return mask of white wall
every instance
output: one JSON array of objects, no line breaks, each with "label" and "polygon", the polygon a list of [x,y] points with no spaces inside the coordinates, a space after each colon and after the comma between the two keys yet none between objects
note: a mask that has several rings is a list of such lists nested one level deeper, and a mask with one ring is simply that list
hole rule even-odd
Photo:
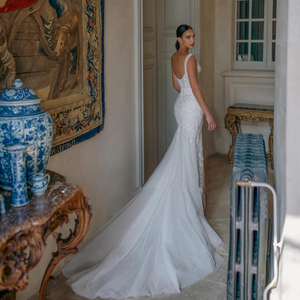
[{"label": "white wall", "polygon": [[300,62],[298,58],[300,49],[300,31],[299,33],[300,21],[299,17],[300,11],[300,2],[297,0],[287,0],[285,1],[278,1],[278,22],[277,29],[278,35],[276,51],[277,55],[276,68],[276,85],[274,139],[274,151],[275,187],[279,199],[278,212],[280,219],[280,232],[285,222],[284,229],[284,235],[285,239],[283,252],[280,263],[280,278],[278,287],[272,294],[271,299],[280,299],[284,300],[295,299],[299,299],[300,291],[299,279],[300,259],[300,192],[299,188],[300,150],[300,141],[299,136],[300,120],[299,116],[300,108],[299,94],[300,96]]},{"label": "white wall", "polygon": [[[135,110],[134,63],[134,17],[133,0],[110,0],[105,2],[105,99],[106,109],[104,130],[97,136],[68,150],[50,158],[48,168],[66,176],[68,180],[83,187],[85,194],[89,197],[93,215],[88,233],[88,237],[106,221],[121,209],[129,199],[129,195],[135,191],[136,170],[135,165]],[[17,293],[17,300],[27,299],[34,293],[38,291],[43,274],[47,264],[51,257],[51,252],[56,250],[54,239],[50,236],[47,241],[48,245],[41,261],[29,274],[30,279],[27,291]],[[67,226],[63,231],[67,233]]]},{"label": "white wall", "polygon": [[231,50],[232,52],[232,0],[209,0],[211,1],[201,0],[201,63],[202,69],[200,81],[202,91],[209,106],[215,118],[217,124],[217,128],[213,134],[205,130],[206,122],[204,124],[204,152],[206,157],[216,152],[221,153],[227,153],[231,142],[230,134],[224,127],[224,118],[226,113],[225,104],[225,90],[223,73],[231,69],[232,59]]},{"label": "white wall", "polygon": [[232,61],[232,52],[233,24],[232,20],[233,16],[232,11],[232,0],[216,0],[215,21],[215,46],[214,81],[215,86],[214,87],[215,92],[214,97],[214,110],[217,124],[217,128],[214,134],[214,137],[216,152],[221,153],[227,153],[229,149],[229,145],[231,144],[231,137],[229,133],[225,128],[224,120],[227,108],[225,104],[225,91],[224,78],[222,74],[226,71],[231,69]]},{"label": "white wall", "polygon": [[[201,0],[201,15],[200,19],[201,23],[201,31],[200,35],[201,37],[200,60],[200,64],[202,69],[200,75],[200,84],[202,92],[209,107],[214,116],[217,117],[214,113],[214,77],[215,33],[215,0],[205,1]],[[207,130],[207,123],[204,119],[203,128],[203,147],[204,157],[207,157],[215,153],[214,133]]]}]

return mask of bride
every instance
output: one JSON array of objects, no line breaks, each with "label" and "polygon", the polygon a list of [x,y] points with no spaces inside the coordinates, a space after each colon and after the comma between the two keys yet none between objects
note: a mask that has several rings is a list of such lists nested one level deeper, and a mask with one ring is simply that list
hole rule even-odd
[{"label": "bride", "polygon": [[202,129],[203,115],[205,114],[208,125],[208,131],[216,129],[216,124],[198,85],[197,74],[201,70],[194,55],[187,53],[194,47],[195,37],[193,29],[187,25],[180,25],[177,30],[176,52],[172,58],[172,74],[174,87],[179,93],[174,110],[178,127],[172,142],[163,159],[146,184],[120,212],[94,234],[90,240],[84,244],[77,256],[72,257],[62,270],[63,274],[70,279],[67,282],[77,294],[92,299],[97,297],[119,299],[165,293],[179,293],[181,288],[188,286],[206,276],[222,265],[224,259],[214,250],[223,243],[210,226],[204,216],[202,201],[204,184],[204,167],[202,145]]}]

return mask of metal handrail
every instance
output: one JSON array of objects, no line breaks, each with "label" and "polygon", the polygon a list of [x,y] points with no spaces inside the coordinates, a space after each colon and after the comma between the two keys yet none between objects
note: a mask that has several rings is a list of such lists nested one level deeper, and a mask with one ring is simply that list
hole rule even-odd
[{"label": "metal handrail", "polygon": [[272,186],[266,183],[256,182],[254,182],[250,180],[246,180],[242,181],[236,181],[236,186],[246,187],[250,188],[251,187],[263,187],[267,188],[272,192],[273,196],[273,222],[274,220],[273,227],[273,249],[274,253],[273,257],[274,263],[274,276],[270,283],[268,284],[264,290],[263,297],[264,300],[268,300],[268,292],[273,288],[274,288],[278,279],[278,260],[280,256],[282,248],[283,242],[283,233],[281,239],[278,243],[278,225],[277,204],[277,197],[276,192]]}]

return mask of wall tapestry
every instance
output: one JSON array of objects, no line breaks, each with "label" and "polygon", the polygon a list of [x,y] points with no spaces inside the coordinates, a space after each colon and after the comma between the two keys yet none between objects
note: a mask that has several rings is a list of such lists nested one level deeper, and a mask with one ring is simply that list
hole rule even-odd
[{"label": "wall tapestry", "polygon": [[13,86],[14,78],[20,78],[25,86],[35,90],[41,100],[41,107],[51,114],[54,124],[54,140],[51,154],[53,155],[67,149],[76,144],[93,137],[103,129],[104,121],[104,21],[104,0],[0,0],[0,93],[3,89]]}]

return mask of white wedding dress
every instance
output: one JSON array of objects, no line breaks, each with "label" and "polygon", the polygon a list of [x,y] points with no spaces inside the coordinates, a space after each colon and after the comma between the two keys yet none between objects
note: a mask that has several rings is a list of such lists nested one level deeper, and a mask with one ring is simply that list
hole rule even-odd
[{"label": "white wedding dress", "polygon": [[162,161],[148,181],[138,192],[126,207],[95,233],[92,237],[80,250],[78,254],[72,257],[62,270],[64,275],[69,278],[67,282],[77,294],[93,300],[97,297],[119,299],[164,293],[179,293],[181,288],[188,286],[206,276],[223,264],[223,258],[214,250],[223,242],[210,226],[204,216],[202,200],[204,181],[204,171],[202,147],[202,129],[203,113],[191,89],[187,73],[187,62],[191,54],[185,59],[185,74],[182,79],[178,79],[181,91],[175,104],[175,115],[178,127],[172,142]]}]

